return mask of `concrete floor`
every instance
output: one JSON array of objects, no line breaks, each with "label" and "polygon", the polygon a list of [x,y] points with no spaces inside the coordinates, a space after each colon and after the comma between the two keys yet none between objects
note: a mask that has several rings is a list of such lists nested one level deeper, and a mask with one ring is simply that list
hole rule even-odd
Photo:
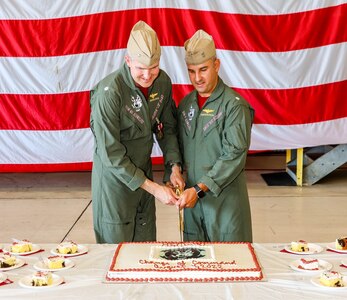
[{"label": "concrete floor", "polygon": [[[274,172],[285,167],[284,156],[249,156],[246,171],[252,213],[254,242],[264,243],[269,242],[274,243],[289,242],[293,240],[304,239],[310,242],[332,242],[338,237],[347,235],[346,222],[347,200],[347,169],[338,169],[311,187],[284,186],[267,186],[260,174]],[[0,173],[0,245],[12,242],[10,238],[23,239],[28,239],[34,243],[58,243],[64,239],[70,239],[78,243],[95,243],[92,225],[91,194],[91,172],[72,172],[70,173]],[[157,218],[158,240],[173,241],[179,240],[178,214],[175,207],[167,206],[157,202]],[[161,181],[162,172],[160,165],[155,172],[155,179]]]}]

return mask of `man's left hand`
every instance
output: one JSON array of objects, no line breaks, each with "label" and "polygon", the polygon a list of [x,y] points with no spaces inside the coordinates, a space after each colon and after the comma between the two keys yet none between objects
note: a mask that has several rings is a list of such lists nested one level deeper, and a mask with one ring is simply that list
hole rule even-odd
[{"label": "man's left hand", "polygon": [[190,189],[186,189],[181,195],[179,199],[176,203],[176,207],[179,209],[188,208],[193,208],[196,204],[198,200],[198,198],[196,192],[194,188],[188,188]]}]

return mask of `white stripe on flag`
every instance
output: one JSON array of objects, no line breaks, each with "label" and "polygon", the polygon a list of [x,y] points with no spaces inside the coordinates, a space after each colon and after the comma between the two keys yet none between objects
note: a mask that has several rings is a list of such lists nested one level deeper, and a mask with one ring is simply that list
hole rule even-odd
[{"label": "white stripe on flag", "polygon": [[[227,85],[239,88],[284,89],[304,87],[342,81],[347,79],[347,65],[345,61],[347,54],[347,43],[341,43],[312,49],[283,52],[256,52],[217,50],[217,55],[222,60],[220,74]],[[89,90],[99,81],[107,75],[117,69],[124,61],[125,49],[110,51],[106,51],[75,55],[69,55],[56,57],[24,58],[0,58],[0,93],[17,94],[41,94],[75,92]],[[173,84],[190,84],[184,60],[184,51],[182,47],[162,47],[162,53],[161,66],[171,77]]]},{"label": "white stripe on flag", "polygon": [[76,16],[115,11],[146,8],[164,8],[187,9],[210,11],[214,11],[224,13],[247,14],[254,15],[275,15],[293,13],[318,9],[346,3],[346,0],[327,0],[323,1],[319,0],[304,1],[292,0],[257,0],[247,1],[243,0],[223,1],[197,0],[183,1],[161,0],[154,1],[144,0],[120,1],[100,0],[96,1],[84,0],[75,1],[57,0],[40,1],[34,0],[12,0],[5,3],[0,11],[0,19],[45,19]]},{"label": "white stripe on flag", "polygon": [[88,128],[86,129],[50,131],[31,131],[9,130],[0,130],[0,164],[22,164],[69,163],[88,162],[92,161],[92,157],[94,141],[91,130]]},{"label": "white stripe on flag", "polygon": [[347,118],[342,118],[329,121],[306,124],[294,125],[277,125],[257,124],[253,125],[252,130],[251,150],[256,150],[289,149],[302,148],[304,144],[306,147],[310,147],[322,145],[323,140],[325,145],[343,144],[347,143]]},{"label": "white stripe on flag", "polygon": [[[26,131],[12,130],[0,131],[0,152],[2,155],[0,158],[0,164],[22,164],[69,163],[88,162],[92,161],[93,145],[94,141],[90,129],[80,129],[76,130],[44,131]],[[342,144],[347,143],[347,118],[343,118],[330,121],[299,125],[284,126],[280,125],[275,125],[255,124],[252,129],[251,145],[250,150],[262,150],[285,149],[299,148],[303,145],[310,146],[316,146],[321,145],[321,140],[325,140],[327,144]],[[160,149],[156,143],[153,148],[152,157],[162,156]],[[288,136],[292,137],[288,144]]]}]

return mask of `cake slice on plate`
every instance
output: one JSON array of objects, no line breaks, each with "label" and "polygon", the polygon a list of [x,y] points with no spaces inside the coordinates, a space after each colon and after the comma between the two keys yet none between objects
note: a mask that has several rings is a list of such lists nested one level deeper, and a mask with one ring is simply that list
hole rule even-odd
[{"label": "cake slice on plate", "polygon": [[71,241],[66,241],[68,242],[63,242],[58,245],[56,251],[61,254],[74,254],[78,252],[78,245],[75,243]]},{"label": "cake slice on plate", "polygon": [[316,259],[307,259],[301,258],[303,259],[300,259],[298,268],[305,270],[311,270],[309,271],[319,270],[319,261]]},{"label": "cake slice on plate", "polygon": [[32,275],[31,280],[31,285],[34,286],[48,286],[52,284],[53,282],[53,278],[51,272],[43,271],[37,271]]},{"label": "cake slice on plate", "polygon": [[324,271],[320,276],[319,280],[322,285],[330,287],[342,287],[344,286],[342,274],[336,271]]},{"label": "cake slice on plate", "polygon": [[3,253],[0,253],[0,268],[9,268],[15,265],[16,263],[16,257],[7,252]]},{"label": "cake slice on plate", "polygon": [[27,240],[15,240],[10,247],[10,252],[15,253],[21,253],[30,252],[33,250],[33,246],[31,242]]},{"label": "cake slice on plate", "polygon": [[291,242],[291,250],[297,252],[308,252],[309,250],[308,244],[307,242],[303,240],[298,240],[300,241],[295,241]]},{"label": "cake slice on plate", "polygon": [[337,238],[335,243],[337,251],[338,250],[347,250],[347,237],[340,237],[342,238]]},{"label": "cake slice on plate", "polygon": [[44,260],[45,266],[46,264],[49,269],[60,269],[65,267],[65,258],[61,256],[57,255],[55,256],[50,256],[48,257]]}]

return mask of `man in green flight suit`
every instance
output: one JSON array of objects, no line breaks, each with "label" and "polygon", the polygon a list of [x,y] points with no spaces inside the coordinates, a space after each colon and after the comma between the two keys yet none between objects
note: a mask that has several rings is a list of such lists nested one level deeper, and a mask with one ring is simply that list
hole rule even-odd
[{"label": "man in green flight suit", "polygon": [[185,42],[185,59],[190,80],[196,89],[183,98],[179,105],[178,110],[179,139],[185,167],[187,171],[187,188],[181,196],[176,205],[180,209],[184,208],[184,241],[252,241],[251,214],[244,170],[247,154],[249,147],[254,111],[242,97],[224,83],[218,74],[220,67],[220,61],[216,56],[216,48],[212,37],[202,30],[198,30],[190,39]]},{"label": "man in green flight suit", "polygon": [[164,180],[183,189],[185,184],[182,176],[180,167],[181,159],[177,137],[176,107],[172,98],[171,80],[167,74],[158,67],[161,53],[160,44],[155,31],[142,20],[134,25],[130,34],[127,46],[127,52],[123,66],[100,81],[91,92],[91,113],[90,124],[95,140],[92,175],[92,194],[94,230],[97,243],[117,243],[125,241],[156,241],[155,197],[164,204],[174,205],[177,201],[178,197],[170,187],[153,182],[151,155],[154,141],[154,134],[163,153],[165,166]]}]

